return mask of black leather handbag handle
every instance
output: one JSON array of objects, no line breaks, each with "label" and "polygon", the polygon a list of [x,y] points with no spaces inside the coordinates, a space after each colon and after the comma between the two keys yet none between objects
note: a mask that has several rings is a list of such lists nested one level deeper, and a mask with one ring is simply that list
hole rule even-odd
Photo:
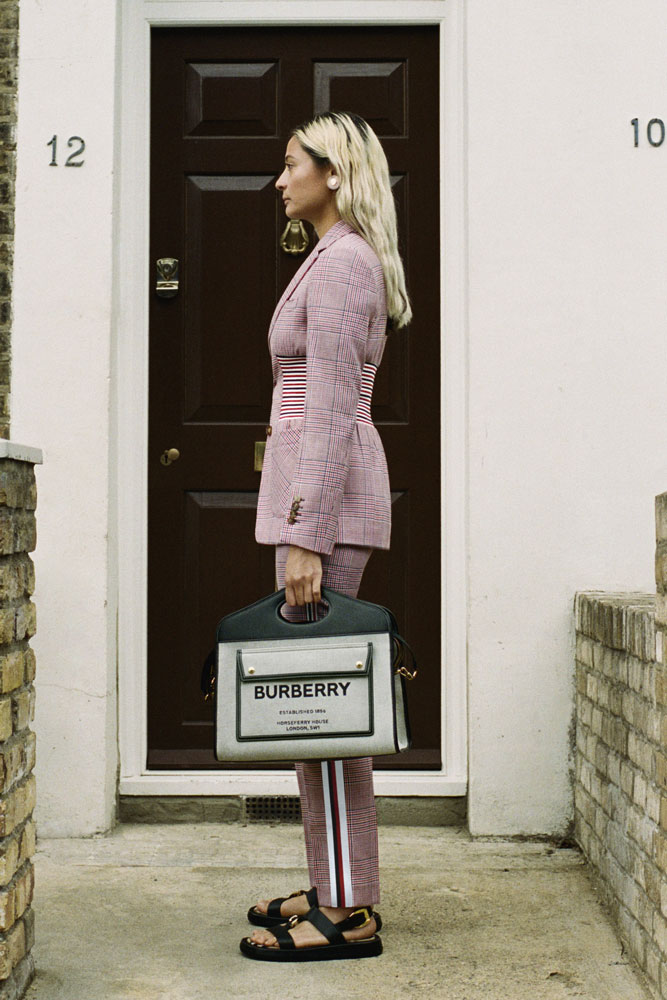
[{"label": "black leather handbag handle", "polygon": [[[377,632],[389,632],[395,640],[398,666],[405,667],[405,640],[399,635],[393,614],[382,606],[354,598],[327,587],[321,587],[321,596],[328,606],[328,612],[323,618],[301,622],[288,622],[281,616],[280,611],[285,604],[285,588],[279,590],[242,609],[225,616],[217,626],[217,642],[281,639],[313,637],[343,636]],[[217,654],[217,645],[207,655],[201,674],[200,686],[207,698],[214,694]],[[414,655],[408,647],[411,654],[413,671],[415,666]],[[401,672],[410,677],[410,671],[406,667]]]},{"label": "black leather handbag handle", "polygon": [[328,606],[327,615],[314,621],[290,622],[281,617],[280,610],[285,604],[285,588],[268,595],[251,605],[227,616],[219,623],[217,631],[218,641],[260,639],[276,639],[359,634],[366,632],[392,631],[391,616],[384,607],[348,596],[328,587],[322,587],[322,597]]}]

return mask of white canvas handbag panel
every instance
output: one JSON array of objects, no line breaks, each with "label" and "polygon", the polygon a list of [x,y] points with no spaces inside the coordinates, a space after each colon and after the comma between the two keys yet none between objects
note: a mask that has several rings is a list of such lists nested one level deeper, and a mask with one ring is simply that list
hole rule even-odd
[{"label": "white canvas handbag panel", "polygon": [[284,739],[305,735],[334,736],[371,734],[373,727],[372,678],[371,674],[373,643],[353,644],[323,643],[319,641],[304,649],[298,645],[283,643],[276,649],[237,650],[237,739]]},{"label": "white canvas handbag panel", "polygon": [[271,648],[251,648],[246,644],[237,652],[237,665],[243,680],[253,682],[260,678],[274,678],[286,675],[311,674],[321,676],[328,674],[368,674],[373,651],[373,642],[343,642],[339,639],[314,638],[296,643],[286,642],[275,643]]},{"label": "white canvas handbag panel", "polygon": [[315,637],[294,641],[259,640],[240,643],[236,641],[219,643],[218,650],[217,711],[217,758],[223,760],[299,759],[373,755],[396,752],[393,718],[394,685],[391,637],[387,634],[369,634],[346,637]]}]

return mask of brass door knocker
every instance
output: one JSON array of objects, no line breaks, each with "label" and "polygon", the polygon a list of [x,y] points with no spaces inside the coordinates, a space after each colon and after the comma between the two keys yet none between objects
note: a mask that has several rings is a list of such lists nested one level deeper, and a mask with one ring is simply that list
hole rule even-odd
[{"label": "brass door knocker", "polygon": [[292,255],[297,255],[303,253],[306,249],[309,243],[309,237],[301,220],[289,220],[280,239],[280,246],[285,253]]}]

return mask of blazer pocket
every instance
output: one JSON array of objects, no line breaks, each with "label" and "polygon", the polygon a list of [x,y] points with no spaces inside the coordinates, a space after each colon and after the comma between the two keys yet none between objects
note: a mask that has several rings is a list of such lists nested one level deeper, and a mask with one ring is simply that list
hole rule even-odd
[{"label": "blazer pocket", "polygon": [[292,487],[295,471],[298,464],[302,427],[288,420],[278,421],[277,428],[274,428],[274,437],[271,468],[272,472],[271,495],[272,511],[275,516],[286,516],[293,500]]}]

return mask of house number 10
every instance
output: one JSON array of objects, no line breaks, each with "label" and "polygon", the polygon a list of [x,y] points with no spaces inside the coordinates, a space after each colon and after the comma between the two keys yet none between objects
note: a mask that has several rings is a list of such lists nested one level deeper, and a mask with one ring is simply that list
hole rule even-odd
[{"label": "house number 10", "polygon": [[[649,144],[654,147],[661,146],[665,139],[665,125],[663,120],[658,118],[653,118],[648,123],[646,129],[646,133]],[[636,118],[631,121],[634,131],[634,146],[639,147],[639,119]]]},{"label": "house number 10", "polygon": [[[67,146],[72,147],[75,143],[78,144],[77,148],[73,149],[67,158],[64,165],[68,167],[80,167],[84,164],[84,159],[78,160],[77,158],[82,156],[85,146],[85,141],[80,136],[71,136],[67,141]],[[56,157],[57,147],[57,135],[54,134],[52,138],[46,145],[52,147],[52,156],[49,166],[58,166]]]}]

